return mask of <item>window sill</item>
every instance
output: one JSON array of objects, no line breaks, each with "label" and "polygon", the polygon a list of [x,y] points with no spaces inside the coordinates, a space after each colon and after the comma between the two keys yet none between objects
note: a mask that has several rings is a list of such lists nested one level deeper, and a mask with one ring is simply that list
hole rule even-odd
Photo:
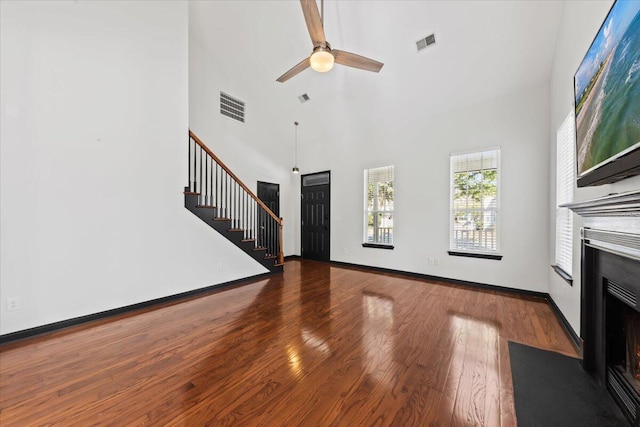
[{"label": "window sill", "polygon": [[551,266],[557,274],[561,277],[571,286],[573,286],[573,281],[572,276],[567,273],[557,265],[553,265]]},{"label": "window sill", "polygon": [[362,247],[369,248],[386,249],[391,250],[395,249],[393,245],[377,244],[367,243],[363,243],[362,246]]},{"label": "window sill", "polygon": [[494,254],[482,253],[466,252],[452,251],[448,251],[449,256],[457,256],[464,257],[477,258],[495,260],[500,260],[504,257],[502,255]]}]

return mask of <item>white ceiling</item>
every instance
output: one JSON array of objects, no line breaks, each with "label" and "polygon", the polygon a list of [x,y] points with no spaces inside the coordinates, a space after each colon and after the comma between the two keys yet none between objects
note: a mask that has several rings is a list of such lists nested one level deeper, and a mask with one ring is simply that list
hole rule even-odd
[{"label": "white ceiling", "polygon": [[[284,83],[275,82],[276,78],[310,54],[312,48],[299,1],[192,1],[190,8],[190,35],[221,63],[241,86],[244,82],[255,90],[259,88],[266,96],[298,102],[296,96],[307,92],[315,104],[335,97],[364,96],[371,90],[384,92],[389,101],[414,108],[417,101],[424,111],[435,111],[463,104],[473,104],[529,84],[548,80],[563,7],[562,1],[325,1],[325,33],[332,47],[352,52],[378,60],[385,64],[379,74],[337,66],[330,73],[320,74],[309,69]],[[415,41],[435,32],[437,43],[418,53]]]}]

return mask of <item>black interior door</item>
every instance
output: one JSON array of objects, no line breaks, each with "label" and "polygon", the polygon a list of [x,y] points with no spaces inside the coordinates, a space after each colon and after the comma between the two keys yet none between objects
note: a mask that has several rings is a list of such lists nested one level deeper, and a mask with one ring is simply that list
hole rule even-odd
[{"label": "black interior door", "polygon": [[326,261],[330,261],[330,171],[302,176],[301,215],[302,257],[315,260]]},{"label": "black interior door", "polygon": [[[275,240],[268,237],[271,236],[277,231],[273,222],[268,220],[269,216],[261,209],[258,209],[257,222],[257,242],[258,246],[267,248],[267,254],[273,254],[277,253],[277,248],[273,247]],[[279,184],[263,182],[258,181],[257,186],[257,196],[276,216],[280,217],[279,210]]]}]

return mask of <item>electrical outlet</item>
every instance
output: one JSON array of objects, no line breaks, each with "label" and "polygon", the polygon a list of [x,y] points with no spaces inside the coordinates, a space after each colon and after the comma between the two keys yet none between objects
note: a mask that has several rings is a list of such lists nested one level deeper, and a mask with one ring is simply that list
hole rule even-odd
[{"label": "electrical outlet", "polygon": [[20,302],[19,298],[15,297],[11,298],[7,298],[7,310],[10,311],[16,311],[20,309]]}]

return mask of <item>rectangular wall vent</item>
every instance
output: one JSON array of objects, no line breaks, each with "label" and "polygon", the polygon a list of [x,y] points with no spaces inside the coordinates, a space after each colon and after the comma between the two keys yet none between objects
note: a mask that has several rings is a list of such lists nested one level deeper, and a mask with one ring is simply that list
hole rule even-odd
[{"label": "rectangular wall vent", "polygon": [[301,103],[303,103],[310,100],[310,98],[308,94],[305,93],[297,97]]},{"label": "rectangular wall vent", "polygon": [[431,34],[431,35],[419,40],[416,42],[417,50],[420,51],[431,45],[435,44],[435,34]]},{"label": "rectangular wall vent", "polygon": [[245,122],[245,103],[221,91],[220,94],[220,113],[225,116],[243,123]]}]

